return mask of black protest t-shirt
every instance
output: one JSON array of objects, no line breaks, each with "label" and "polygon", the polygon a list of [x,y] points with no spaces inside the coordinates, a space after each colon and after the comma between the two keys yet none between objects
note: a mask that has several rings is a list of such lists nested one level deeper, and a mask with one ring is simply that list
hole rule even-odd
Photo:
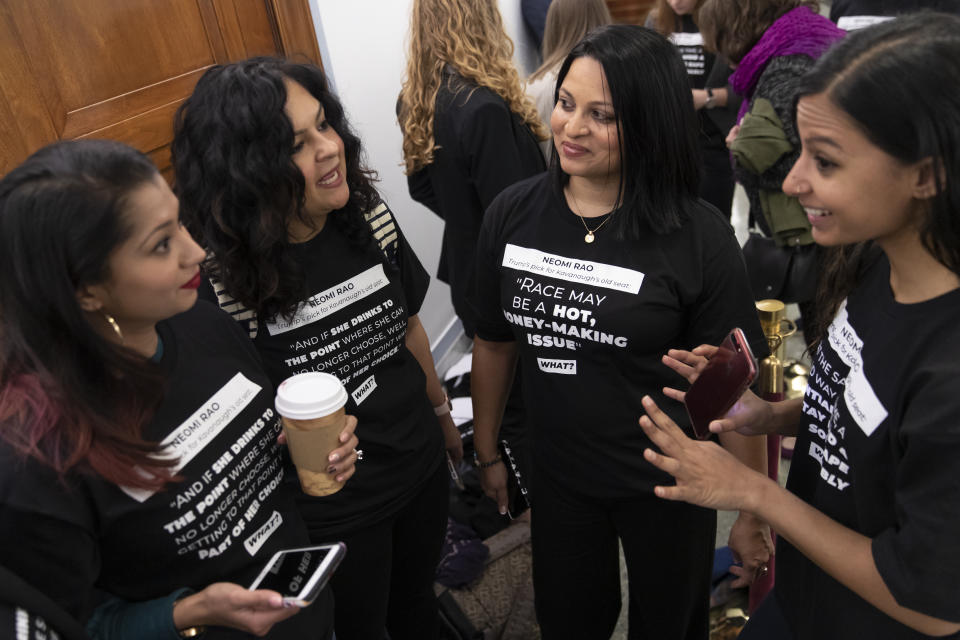
[{"label": "black protest t-shirt", "polygon": [[0,640],[61,640],[62,636],[41,617],[30,613],[25,609],[0,602]]},{"label": "black protest t-shirt", "polygon": [[393,220],[376,229],[377,240],[389,244],[390,235],[397,234],[396,248],[389,261],[374,241],[364,251],[350,246],[346,237],[329,223],[313,239],[294,247],[306,274],[309,298],[301,304],[292,320],[259,321],[258,334],[254,342],[275,385],[298,372],[320,371],[336,375],[344,384],[350,396],[345,411],[358,418],[357,434],[365,457],[348,483],[332,496],[314,497],[300,493],[300,506],[314,540],[376,521],[401,508],[442,460],[442,439],[439,424],[426,393],[426,381],[422,368],[405,345],[407,318],[418,312],[430,279]]},{"label": "black protest t-shirt", "polygon": [[715,60],[715,54],[708,52],[703,45],[703,37],[690,15],[681,16],[681,31],[672,33],[669,38],[677,47],[685,66],[692,88],[705,89],[707,79]]},{"label": "black protest t-shirt", "polygon": [[[671,34],[670,39],[677,47],[686,69],[691,88],[696,89],[706,89],[708,78],[717,62],[716,56],[704,48],[702,35],[690,15],[681,16],[681,24],[682,30]],[[703,108],[698,111],[698,117],[700,124],[699,136],[703,144],[713,147],[719,146],[724,149],[722,142],[724,135],[708,115],[708,109]]]},{"label": "black protest t-shirt", "polygon": [[[881,255],[869,269],[861,283],[840,308],[815,354],[787,488],[829,517],[872,539],[873,558],[885,583],[900,605],[943,619],[960,622],[960,593],[955,582],[960,574],[960,489],[955,468],[960,457],[960,396],[957,392],[960,378],[960,289],[923,303],[904,305],[894,301],[889,284],[889,262]],[[782,608],[800,638],[846,638],[853,627],[861,637],[898,639],[926,637],[901,625],[831,578],[781,538],[778,544],[777,590]]]},{"label": "black protest t-shirt", "polygon": [[[285,471],[276,439],[281,427],[273,406],[273,389],[249,340],[225,313],[203,301],[194,308],[157,325],[164,349],[161,364],[166,375],[164,399],[143,436],[164,445],[163,455],[179,459],[173,469],[182,479],[157,492],[118,487],[90,474],[72,473],[64,486],[49,469],[30,461],[16,460],[8,449],[0,451],[0,562],[81,620],[90,614],[92,586],[132,602],[164,597],[182,586],[200,590],[215,582],[226,581],[248,586],[276,551],[308,544],[307,533],[288,486],[282,481]],[[332,620],[326,596],[320,606],[275,627],[269,638],[320,637]],[[226,637],[228,630],[211,630],[211,637]]]},{"label": "black protest t-shirt", "polygon": [[[542,472],[582,493],[606,497],[629,497],[669,479],[642,458],[643,449],[651,445],[636,421],[644,413],[640,399],[648,393],[687,433],[691,431],[684,406],[662,395],[662,386],[685,388],[686,382],[660,362],[668,348],[692,348],[703,343],[718,344],[733,327],[742,327],[760,358],[766,354],[740,251],[730,225],[708,206],[694,204],[681,230],[662,236],[645,229],[638,240],[618,241],[609,229],[599,228],[592,244],[586,243],[583,223],[568,207],[550,172],[519,183],[505,191],[488,209],[478,248],[478,273],[474,301],[481,320],[477,335],[488,340],[517,340],[520,351],[525,396],[536,442],[532,449]],[[597,228],[604,218],[588,220],[589,228]]]}]

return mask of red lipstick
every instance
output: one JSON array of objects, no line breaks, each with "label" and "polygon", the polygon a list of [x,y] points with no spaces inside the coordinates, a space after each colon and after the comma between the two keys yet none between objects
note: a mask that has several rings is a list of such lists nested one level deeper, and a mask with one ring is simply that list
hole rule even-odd
[{"label": "red lipstick", "polygon": [[182,289],[197,289],[200,285],[202,281],[202,277],[200,272],[198,271],[190,280],[181,286]]}]

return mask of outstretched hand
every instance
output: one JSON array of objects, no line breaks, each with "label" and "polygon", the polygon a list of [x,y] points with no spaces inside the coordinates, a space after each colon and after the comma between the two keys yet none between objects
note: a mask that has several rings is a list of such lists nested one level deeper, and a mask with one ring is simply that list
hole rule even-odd
[{"label": "outstretched hand", "polygon": [[[761,399],[748,389],[744,393],[724,416],[709,423],[709,430],[713,433],[721,433],[734,430],[742,435],[763,435],[771,433],[771,422],[773,411],[769,403]],[[696,380],[718,348],[711,345],[700,345],[692,351],[672,349],[661,359],[664,364],[682,376],[691,384]],[[666,396],[680,402],[684,401],[686,392],[666,387],[662,390]]]},{"label": "outstretched hand", "polygon": [[640,417],[640,424],[646,434],[662,453],[647,448],[644,452],[645,459],[655,466],[672,475],[676,480],[676,486],[655,486],[655,494],[664,499],[685,501],[693,504],[716,509],[735,510],[741,509],[752,510],[750,503],[753,496],[753,489],[758,481],[766,481],[766,477],[741,464],[736,458],[714,442],[692,440],[660,409],[650,397],[645,396],[643,402],[647,415]]}]

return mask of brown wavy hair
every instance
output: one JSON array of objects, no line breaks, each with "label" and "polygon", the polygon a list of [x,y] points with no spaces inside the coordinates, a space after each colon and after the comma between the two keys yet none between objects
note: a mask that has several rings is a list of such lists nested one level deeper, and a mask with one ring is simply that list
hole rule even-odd
[{"label": "brown wavy hair", "polygon": [[806,6],[815,12],[819,12],[819,2],[815,0],[705,0],[701,6],[697,16],[698,26],[703,37],[705,49],[719,53],[732,63],[739,63],[777,19],[795,8]]},{"label": "brown wavy hair", "polygon": [[[660,33],[668,37],[673,33],[680,31],[682,27],[682,17],[677,14],[667,0],[657,0],[654,6],[648,15],[648,20],[652,19],[654,28]],[[698,0],[694,9],[692,16],[695,24],[698,24],[698,15],[700,8],[703,4],[703,0]]]},{"label": "brown wavy hair", "polygon": [[512,59],[514,45],[504,30],[500,14],[494,0],[414,0],[411,20],[410,46],[405,77],[400,94],[399,120],[403,136],[403,153],[406,172],[410,174],[433,162],[436,146],[433,132],[436,96],[443,79],[444,66],[449,65],[466,80],[491,90],[502,98],[512,112],[520,116],[539,139],[547,139],[547,133],[532,102],[525,94]]},{"label": "brown wavy hair", "polygon": [[569,52],[587,33],[597,27],[612,23],[611,16],[604,0],[552,0],[546,16],[545,28],[542,47],[543,64],[527,78],[528,83],[540,78],[548,72],[558,68]]}]

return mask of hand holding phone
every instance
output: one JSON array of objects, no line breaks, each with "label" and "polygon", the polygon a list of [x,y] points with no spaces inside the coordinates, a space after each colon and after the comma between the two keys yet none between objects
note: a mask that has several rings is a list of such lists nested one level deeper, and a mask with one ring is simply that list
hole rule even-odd
[{"label": "hand holding phone", "polygon": [[312,603],[326,584],[346,553],[346,544],[339,543],[279,551],[274,555],[251,585],[249,590],[266,589],[278,592],[282,595],[284,603],[300,607],[305,607]]},{"label": "hand holding phone", "polygon": [[710,437],[709,422],[724,416],[746,390],[757,376],[757,363],[741,329],[735,327],[724,340],[686,393],[684,401],[696,438],[705,439]]}]

